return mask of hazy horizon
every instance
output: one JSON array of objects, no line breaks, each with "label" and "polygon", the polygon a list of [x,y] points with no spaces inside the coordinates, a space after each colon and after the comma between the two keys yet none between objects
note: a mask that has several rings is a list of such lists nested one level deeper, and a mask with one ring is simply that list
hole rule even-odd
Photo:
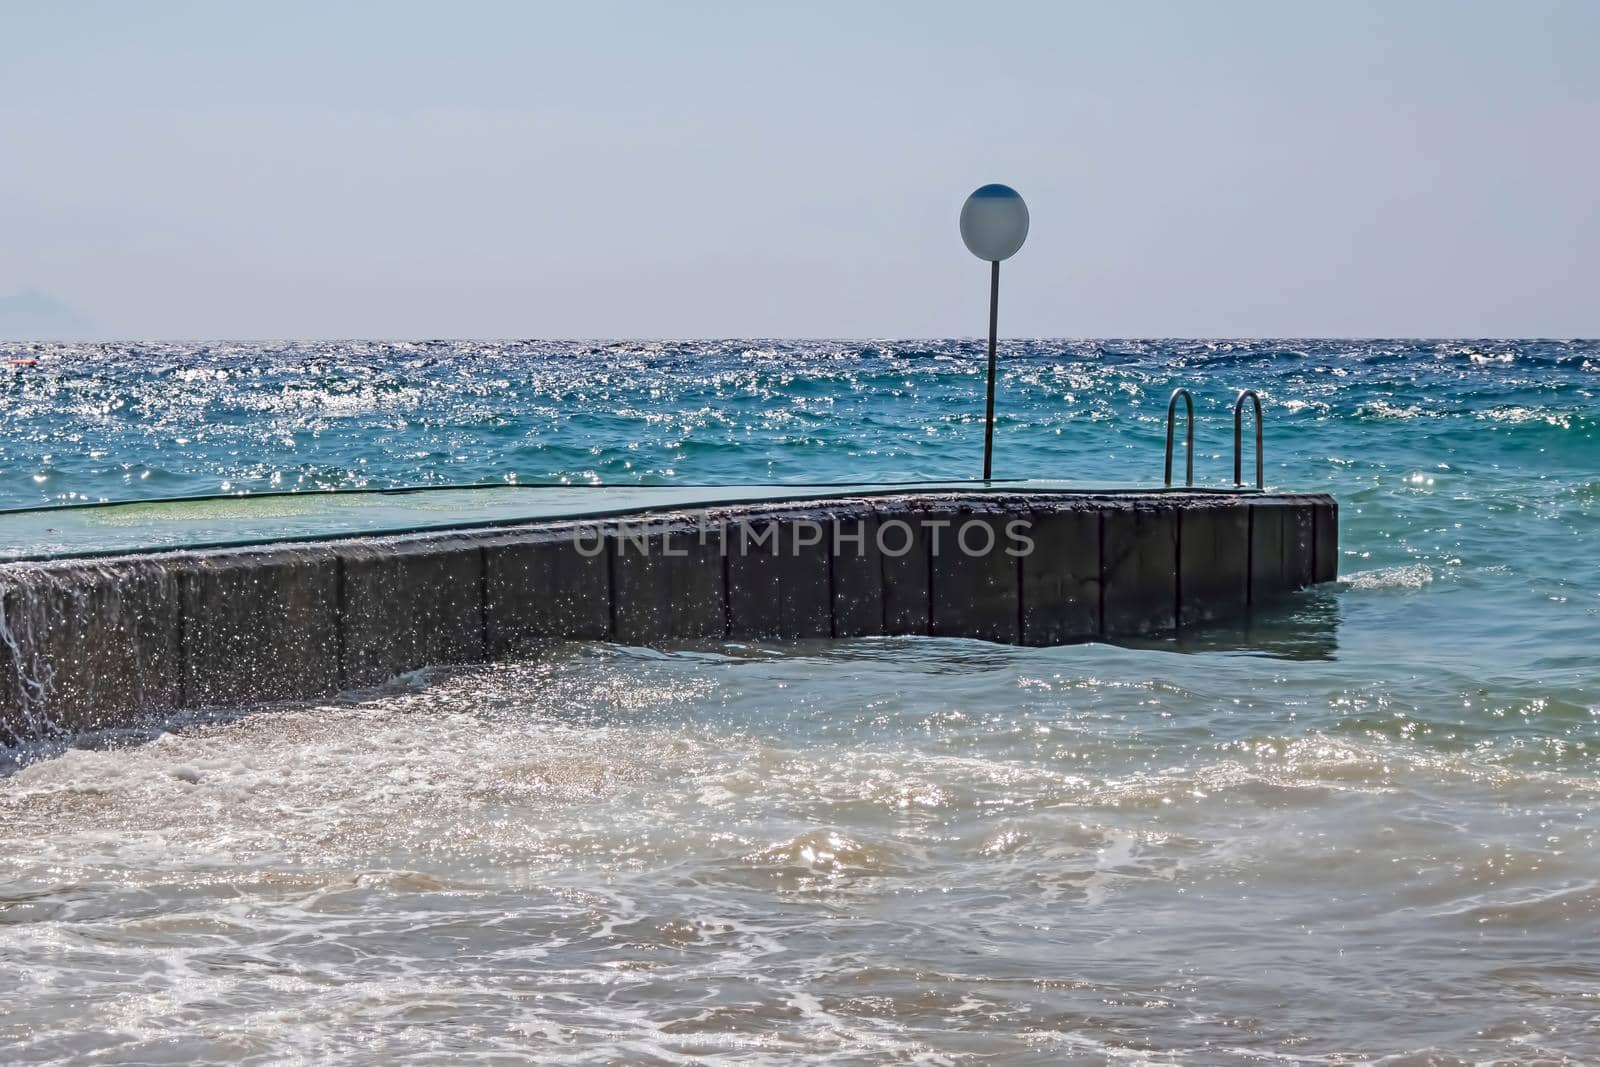
[{"label": "hazy horizon", "polygon": [[18,164],[0,171],[0,338],[20,340],[601,339],[942,339],[979,336],[986,327],[987,268],[964,251],[955,224],[965,194],[989,180],[1016,186],[1033,213],[1029,243],[1002,268],[1001,334],[1012,338],[1568,338],[1600,335],[1594,248],[1600,245],[1600,144],[1582,131],[1600,128],[1600,6],[1578,2],[1279,5],[1243,0],[1202,7],[1171,3],[813,5],[798,11],[732,5],[387,5],[31,4],[0,0],[15,53],[0,74],[0,135]]},{"label": "hazy horizon", "polygon": [[[741,336],[539,336],[349,336],[219,337],[109,337],[0,338],[0,344],[16,346],[240,344],[244,345],[365,343],[370,344],[686,344],[709,343],[833,343],[863,345],[883,343],[982,342],[985,335],[967,333],[938,336],[845,336],[841,335]],[[1004,334],[999,340],[1000,345],[1038,343],[1160,343],[1169,342],[1258,343],[1396,342],[1401,343],[1479,342],[1498,343],[1527,342],[1571,343],[1600,340],[1598,336],[1473,335],[1285,335],[1253,336],[1247,335],[1093,336]]]}]

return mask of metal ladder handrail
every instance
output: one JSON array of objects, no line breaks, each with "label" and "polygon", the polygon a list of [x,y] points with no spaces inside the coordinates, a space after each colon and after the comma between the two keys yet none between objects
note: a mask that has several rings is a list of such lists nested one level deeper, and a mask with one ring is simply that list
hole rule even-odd
[{"label": "metal ladder handrail", "polygon": [[1174,439],[1176,405],[1180,397],[1184,400],[1186,409],[1186,433],[1185,437],[1186,457],[1186,486],[1192,487],[1194,483],[1194,408],[1192,396],[1187,388],[1178,388],[1173,393],[1169,401],[1167,416],[1164,478],[1166,486],[1170,487],[1172,483],[1172,466]]},{"label": "metal ladder handrail", "polygon": [[1262,406],[1260,398],[1255,389],[1240,390],[1234,406],[1234,483],[1236,487],[1242,486],[1242,423],[1244,402],[1248,398],[1253,402],[1255,422],[1255,459],[1256,489],[1264,489],[1264,479]]}]

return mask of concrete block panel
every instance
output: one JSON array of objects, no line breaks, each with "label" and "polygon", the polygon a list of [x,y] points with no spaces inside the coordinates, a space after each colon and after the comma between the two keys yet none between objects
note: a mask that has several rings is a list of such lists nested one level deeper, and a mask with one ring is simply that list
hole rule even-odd
[{"label": "concrete block panel", "polygon": [[13,744],[25,738],[38,735],[42,730],[32,722],[26,688],[24,653],[12,628],[12,614],[17,610],[13,604],[14,592],[9,586],[0,583],[0,745]]},{"label": "concrete block panel", "polygon": [[720,533],[712,526],[694,522],[639,521],[619,523],[608,528],[611,576],[614,610],[614,639],[622,643],[643,645],[689,639],[721,638],[727,634],[725,567]]},{"label": "concrete block panel", "polygon": [[1291,590],[1303,589],[1313,584],[1315,571],[1315,507],[1302,503],[1297,503],[1287,509],[1285,528],[1285,548],[1284,568],[1285,578]]},{"label": "concrete block panel", "polygon": [[1102,612],[1105,637],[1164,634],[1176,627],[1177,581],[1177,510],[1173,507],[1139,503],[1108,506],[1102,510]]},{"label": "concrete block panel", "polygon": [[926,635],[931,633],[931,559],[928,540],[921,519],[924,511],[900,499],[873,503],[877,519],[871,551],[875,553],[880,565],[882,597],[882,633],[888,635]]},{"label": "concrete block panel", "polygon": [[1313,581],[1318,583],[1336,580],[1338,575],[1339,543],[1337,503],[1330,497],[1323,496],[1314,503],[1314,554]]},{"label": "concrete block panel", "polygon": [[1269,504],[1249,506],[1250,536],[1249,569],[1250,573],[1250,598],[1252,603],[1269,602],[1283,592],[1285,583],[1282,576],[1283,528],[1282,509]]},{"label": "concrete block panel", "polygon": [[831,563],[832,541],[831,516],[824,513],[801,513],[781,516],[732,516],[724,529],[727,558],[729,635],[740,639],[789,639],[827,637],[832,633]]},{"label": "concrete block panel", "polygon": [[342,598],[340,608],[342,686],[369,685],[420,667],[475,662],[485,659],[485,619],[483,597],[483,550],[472,537],[441,537],[388,542],[348,542],[334,548],[342,570]]},{"label": "concrete block panel", "polygon": [[146,558],[15,567],[0,577],[0,611],[5,612],[0,647],[0,735],[39,736],[123,726],[139,715],[174,709],[182,705],[180,586],[170,558]]},{"label": "concrete block panel", "polygon": [[934,635],[964,637],[1017,644],[1021,631],[1019,590],[1020,546],[1014,543],[1008,524],[1013,517],[985,510],[957,509],[943,512],[932,512],[922,517],[922,533],[929,550],[932,567],[932,598],[931,631]]},{"label": "concrete block panel", "polygon": [[1034,508],[1028,533],[1034,546],[1021,560],[1022,644],[1044,646],[1099,638],[1101,631],[1101,568],[1100,517],[1097,510]]},{"label": "concrete block panel", "polygon": [[488,652],[491,659],[526,653],[551,640],[606,640],[611,634],[610,541],[600,525],[576,525],[551,528],[532,528],[484,539],[486,611]]},{"label": "concrete block panel", "polygon": [[1251,530],[1249,559],[1251,604],[1269,603],[1295,588],[1286,560],[1293,533],[1290,523],[1291,507],[1280,501],[1268,500],[1249,504]]},{"label": "concrete block panel", "polygon": [[1230,504],[1190,506],[1179,509],[1178,620],[1180,627],[1193,627],[1215,620],[1240,617],[1249,604],[1249,564],[1250,522],[1247,508]]},{"label": "concrete block panel", "polygon": [[878,635],[885,632],[884,574],[882,557],[877,548],[878,516],[864,506],[858,509],[840,510],[831,515],[830,534],[833,557],[831,599],[833,635],[840,638]]},{"label": "concrete block panel", "polygon": [[340,689],[339,561],[331,547],[276,546],[259,550],[240,550],[198,555],[181,571],[185,662],[183,692],[190,706],[239,705],[261,701],[326,697]]}]

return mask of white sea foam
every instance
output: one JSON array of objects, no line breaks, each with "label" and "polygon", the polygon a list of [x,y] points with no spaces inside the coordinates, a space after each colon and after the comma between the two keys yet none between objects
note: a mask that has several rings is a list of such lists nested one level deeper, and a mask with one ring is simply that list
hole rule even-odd
[{"label": "white sea foam", "polygon": [[1427,564],[1418,563],[1383,568],[1351,574],[1341,580],[1348,589],[1363,591],[1388,590],[1419,590],[1436,580],[1433,569]]},{"label": "white sea foam", "polygon": [[[997,650],[962,642],[860,642],[815,655],[554,649],[542,661],[413,678],[327,705],[277,708],[223,721],[188,720],[112,747],[65,749],[0,781],[0,979],[36,990],[0,1023],[0,1039],[22,1060],[68,1055],[134,1059],[163,1049],[193,1060],[297,1058],[329,1063],[439,1058],[464,1045],[517,1057],[677,1061],[714,1058],[925,1061],[1129,1051],[1129,1034],[1173,1058],[1197,1047],[1266,1056],[1294,1033],[1350,1056],[1409,1047],[1423,1004],[1368,1015],[1363,984],[1325,966],[1328,948],[1387,944],[1380,982],[1402,988],[1444,965],[1432,947],[1467,921],[1598,933],[1583,885],[1599,879],[1576,748],[1501,751],[1487,732],[1472,744],[1377,726],[1398,701],[1345,700],[1337,662],[1262,683],[1243,661],[1113,649]],[[1567,996],[1505,1001],[1485,983],[1474,1018],[1575,1010]],[[1451,955],[1448,966],[1469,988],[1484,967]],[[1284,975],[1316,1013],[1282,1007]],[[84,1008],[115,1023],[101,1040],[82,1025]],[[1502,819],[1503,845],[1486,853],[1480,833]],[[1271,1019],[1242,1032],[1227,1020]]]}]

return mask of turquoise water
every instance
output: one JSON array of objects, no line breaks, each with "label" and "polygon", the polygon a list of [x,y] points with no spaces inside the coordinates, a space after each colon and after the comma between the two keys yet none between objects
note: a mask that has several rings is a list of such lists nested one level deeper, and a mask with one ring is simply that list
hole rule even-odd
[{"label": "turquoise water", "polygon": [[[1600,343],[1452,342],[1013,342],[1003,350],[997,474],[1120,482],[1158,479],[1168,392],[1196,390],[1199,481],[1230,481],[1232,390],[1254,386],[1266,399],[1268,483],[1335,494],[1341,505],[1341,578],[1240,631],[1175,643],[1023,650],[941,639],[643,650],[566,645],[526,663],[422,674],[319,707],[177,717],[158,730],[15,754],[0,785],[0,996],[0,1048],[16,1061],[433,1061],[471,1055],[606,1062],[759,1061],[798,1056],[835,1062],[1588,1062],[1600,1055],[1600,857],[1591,810],[1600,798]],[[487,481],[655,484],[970,478],[981,464],[982,351],[971,343],[436,344],[28,347],[36,366],[0,372],[0,504]]]},{"label": "turquoise water", "polygon": [[[0,346],[0,359],[37,359],[36,367],[0,367],[0,505],[308,488],[353,488],[518,480],[620,483],[858,481],[972,477],[981,472],[983,346],[972,342],[857,343],[350,343],[263,345]],[[1201,421],[1199,477],[1216,482],[1230,476],[1232,390],[1260,389],[1270,405],[1269,481],[1355,492],[1415,470],[1543,480],[1571,491],[1593,491],[1599,344],[1592,342],[1011,342],[1002,347],[996,475],[1008,477],[1158,479],[1165,406],[1173,385],[1196,388]]]}]

